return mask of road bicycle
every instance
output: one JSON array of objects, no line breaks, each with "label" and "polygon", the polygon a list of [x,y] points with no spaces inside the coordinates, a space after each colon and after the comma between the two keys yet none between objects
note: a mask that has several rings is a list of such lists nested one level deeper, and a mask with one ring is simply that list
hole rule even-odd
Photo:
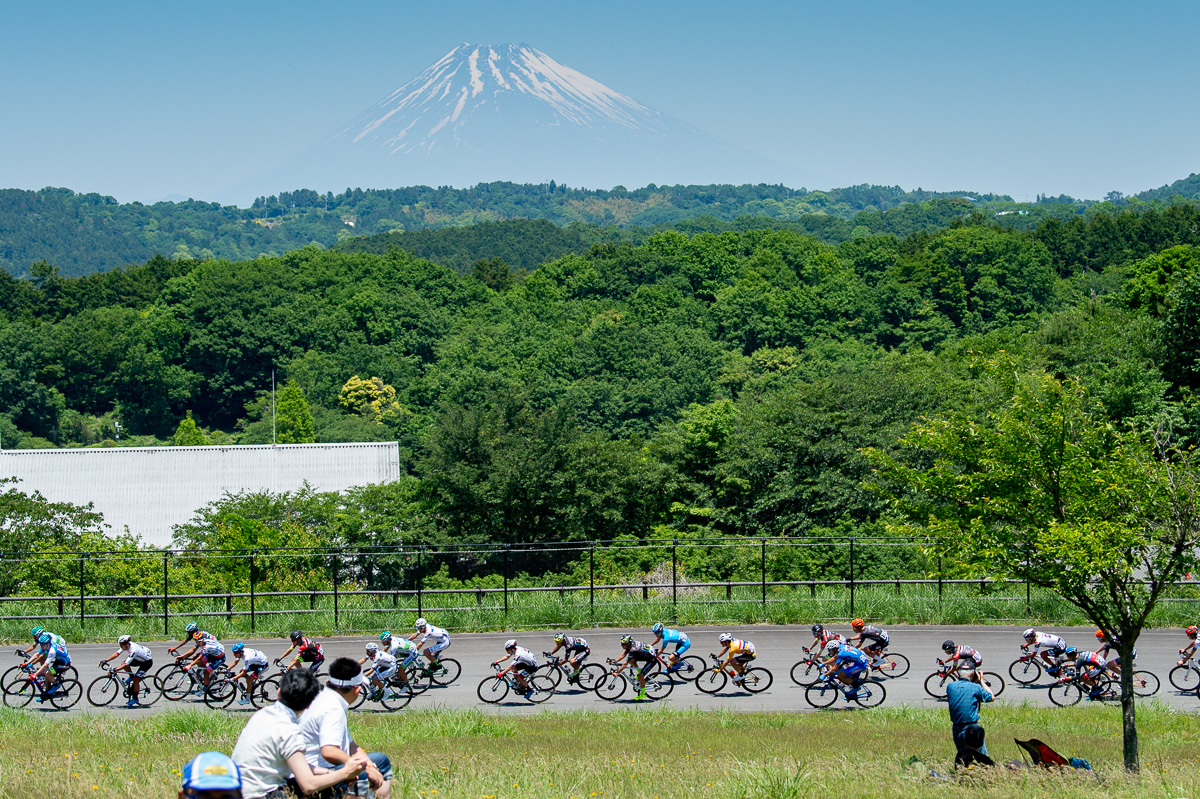
[{"label": "road bicycle", "polygon": [[881,682],[865,679],[856,689],[832,677],[825,677],[806,687],[805,694],[806,701],[815,708],[826,708],[832,705],[840,695],[848,702],[854,702],[865,708],[877,707],[886,699],[886,690]]},{"label": "road bicycle", "polygon": [[[29,659],[24,652],[18,649],[15,653],[18,657],[22,658],[23,662],[6,670],[0,677],[0,692],[6,693],[12,685],[24,679],[39,667],[37,666],[30,666]],[[65,668],[60,675],[65,678],[78,680],[78,673],[73,665]]]},{"label": "road bicycle", "polygon": [[[543,652],[548,661],[535,670],[535,674],[548,677],[554,682],[555,690],[559,689],[565,676],[571,685],[570,675],[574,673],[574,666],[570,663],[569,659]],[[598,664],[587,664],[581,666],[579,675],[574,684],[584,691],[591,691],[595,689],[595,682],[607,671]]]},{"label": "road bicycle", "polygon": [[816,683],[821,679],[823,670],[822,663],[818,653],[811,652],[808,648],[802,648],[806,656],[791,667],[790,676],[793,682],[802,687],[807,687]]},{"label": "road bicycle", "polygon": [[364,706],[367,701],[379,703],[385,710],[392,712],[402,709],[407,706],[418,692],[414,691],[410,685],[405,685],[399,678],[399,671],[384,681],[384,687],[382,691],[378,690],[372,681],[364,676],[364,681],[360,687],[357,699],[350,705],[350,709],[359,709]]},{"label": "road bicycle", "polygon": [[[162,695],[170,701],[178,701],[189,695],[195,695],[203,699],[214,682],[218,685],[231,679],[233,674],[228,667],[222,664],[211,666],[206,665],[184,666],[182,657],[160,678],[157,672],[155,678]],[[208,683],[201,676],[203,672],[208,672]]]},{"label": "road bicycle", "polygon": [[[1064,674],[1049,689],[1049,698],[1055,705],[1068,706],[1076,704],[1085,698],[1094,701],[1103,701],[1120,700],[1121,695],[1120,676],[1107,671],[1102,672],[1096,679],[1096,691],[1081,681],[1073,669],[1064,669]],[[1149,671],[1134,671],[1134,695],[1142,699],[1153,696],[1159,688],[1159,679]]]},{"label": "road bicycle", "polygon": [[660,651],[656,654],[659,664],[653,668],[655,673],[660,671],[676,679],[689,682],[693,682],[706,671],[707,667],[704,659],[697,655],[686,655],[678,658],[677,662],[672,664],[669,659],[671,654]]},{"label": "road bicycle", "polygon": [[36,698],[40,704],[48,700],[55,709],[67,710],[78,702],[83,693],[80,683],[74,679],[61,679],[48,690],[45,683],[45,677],[29,675],[16,681],[8,692],[4,694],[3,700],[5,705],[11,708],[23,708]]},{"label": "road bicycle", "polygon": [[[673,678],[660,670],[651,671],[651,667],[628,666],[618,674],[616,668],[606,669],[598,664],[593,664],[602,670],[602,674],[597,677],[593,690],[600,697],[608,701],[617,701],[630,687],[636,694],[642,691],[638,675],[644,676],[646,698],[653,700],[665,699],[672,691],[675,684]],[[610,667],[617,667],[617,662],[612,659],[606,659]]]},{"label": "road bicycle", "polygon": [[870,662],[871,676],[892,679],[901,677],[908,673],[910,666],[910,661],[905,655],[898,653],[891,653],[885,652],[877,656],[870,656]]},{"label": "road bicycle", "polygon": [[[491,704],[499,704],[511,691],[523,696],[525,692],[521,688],[517,681],[515,672],[504,673],[500,666],[492,664],[497,673],[482,680],[477,689],[477,694],[482,701]],[[556,692],[553,680],[546,675],[533,673],[526,677],[531,693],[526,699],[534,703],[540,703],[549,699]]]},{"label": "road bicycle", "polygon": [[[118,697],[132,698],[132,675],[127,674],[122,678],[108,662],[101,664],[101,669],[106,673],[91,682],[87,688],[86,695],[89,703],[94,706],[101,707],[109,705]],[[140,681],[137,698],[140,705],[145,706],[153,705],[161,696],[155,683],[153,674],[145,674]]]},{"label": "road bicycle", "polygon": [[1041,679],[1043,671],[1051,677],[1056,678],[1060,677],[1063,664],[1062,658],[1056,658],[1055,666],[1047,666],[1045,662],[1040,656],[1037,650],[1030,651],[1026,645],[1021,646],[1023,654],[1009,665],[1008,670],[1011,678],[1016,682],[1022,685],[1032,685]]},{"label": "road bicycle", "polygon": [[1183,663],[1172,668],[1168,675],[1168,679],[1172,686],[1184,693],[1195,693],[1200,686],[1200,664],[1192,660],[1191,655],[1183,659]]},{"label": "road bicycle", "polygon": [[709,653],[714,665],[702,673],[695,681],[697,689],[708,694],[715,694],[720,692],[730,680],[739,687],[754,695],[768,689],[774,680],[770,671],[762,667],[747,666],[740,677],[731,665],[722,668],[720,658],[715,654]]},{"label": "road bicycle", "polygon": [[453,658],[438,658],[434,664],[423,663],[419,660],[414,662],[409,668],[407,673],[415,691],[419,693],[428,688],[430,683],[442,686],[448,686],[458,679],[461,673],[461,664]]},{"label": "road bicycle", "polygon": [[[944,699],[948,693],[946,687],[949,682],[967,678],[958,675],[953,665],[937,658],[937,670],[925,679],[924,688],[929,695],[937,699]],[[993,672],[978,672],[990,685],[993,697],[1001,696],[1005,686],[1001,676]]]}]

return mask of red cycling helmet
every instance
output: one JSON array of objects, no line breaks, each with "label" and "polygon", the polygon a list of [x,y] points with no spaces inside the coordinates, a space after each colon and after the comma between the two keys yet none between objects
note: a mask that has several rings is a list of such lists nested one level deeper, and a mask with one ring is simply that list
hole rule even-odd
[{"label": "red cycling helmet", "polygon": [[1188,637],[1192,638],[1196,638],[1198,633],[1198,627],[1195,625],[1191,625],[1185,629],[1185,633]]},{"label": "red cycling helmet", "polygon": [[857,618],[851,621],[851,626],[856,632],[860,632],[864,628],[865,624],[864,620],[861,618]]},{"label": "red cycling helmet", "polygon": [[1106,637],[1103,630],[1097,629],[1095,633],[1095,637],[1099,640],[1103,641]]}]

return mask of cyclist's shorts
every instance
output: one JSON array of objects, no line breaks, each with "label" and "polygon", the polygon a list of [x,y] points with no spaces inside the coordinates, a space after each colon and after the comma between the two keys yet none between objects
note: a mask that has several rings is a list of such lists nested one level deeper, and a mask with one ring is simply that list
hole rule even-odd
[{"label": "cyclist's shorts", "polygon": [[1105,666],[1093,666],[1088,667],[1083,673],[1083,676],[1089,679],[1094,679],[1100,676],[1105,670]]},{"label": "cyclist's shorts", "polygon": [[649,652],[639,650],[630,653],[629,658],[633,663],[648,663],[653,661],[656,659],[654,655]]},{"label": "cyclist's shorts", "polygon": [[310,648],[302,649],[298,652],[298,656],[302,662],[314,663],[317,664],[322,663],[325,659],[323,652],[319,647],[315,648]]},{"label": "cyclist's shorts", "polygon": [[733,660],[739,663],[745,664],[755,659],[757,654],[750,652],[744,652],[734,656]]},{"label": "cyclist's shorts", "polygon": [[521,661],[516,661],[513,666],[513,671],[522,672],[528,674],[532,674],[537,668],[536,664],[533,664]]},{"label": "cyclist's shorts", "polygon": [[854,677],[866,671],[867,667],[866,665],[858,662],[851,662],[846,664],[842,671],[842,673],[848,677]]},{"label": "cyclist's shorts", "polygon": [[256,676],[260,675],[268,669],[269,664],[265,663],[246,663],[245,668],[247,672]]},{"label": "cyclist's shorts", "polygon": [[864,643],[863,651],[879,652],[887,648],[890,642],[885,640],[869,639]]},{"label": "cyclist's shorts", "polygon": [[204,658],[210,666],[219,663],[225,663],[225,652],[220,652],[212,653],[204,652]]},{"label": "cyclist's shorts", "polygon": [[684,635],[678,640],[674,642],[675,644],[674,654],[681,655],[689,649],[691,645],[690,641],[686,635]]},{"label": "cyclist's shorts", "polygon": [[132,660],[128,662],[131,674],[139,678],[145,677],[146,672],[153,667],[153,660]]},{"label": "cyclist's shorts", "polygon": [[376,667],[375,672],[375,676],[381,680],[387,680],[394,676],[398,670],[398,664],[394,663],[384,667]]},{"label": "cyclist's shorts", "polygon": [[573,648],[567,650],[568,659],[572,660],[578,663],[582,663],[586,661],[590,655],[590,648],[585,647],[581,648]]},{"label": "cyclist's shorts", "polygon": [[429,648],[432,653],[436,654],[449,647],[451,642],[449,637],[436,640],[430,644]]},{"label": "cyclist's shorts", "polygon": [[1056,657],[1060,656],[1064,654],[1064,648],[1057,646],[1045,647],[1044,651],[1050,655]]},{"label": "cyclist's shorts", "polygon": [[401,667],[406,668],[414,663],[418,659],[420,655],[419,651],[414,649],[406,655],[400,663]]}]

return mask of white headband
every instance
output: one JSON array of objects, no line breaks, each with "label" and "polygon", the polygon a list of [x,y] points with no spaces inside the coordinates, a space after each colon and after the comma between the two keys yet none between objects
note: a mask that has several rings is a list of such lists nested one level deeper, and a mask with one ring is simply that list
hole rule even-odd
[{"label": "white headband", "polygon": [[332,677],[328,677],[328,683],[332,686],[343,688],[347,688],[357,686],[363,684],[364,680],[361,672],[348,680],[344,680]]}]

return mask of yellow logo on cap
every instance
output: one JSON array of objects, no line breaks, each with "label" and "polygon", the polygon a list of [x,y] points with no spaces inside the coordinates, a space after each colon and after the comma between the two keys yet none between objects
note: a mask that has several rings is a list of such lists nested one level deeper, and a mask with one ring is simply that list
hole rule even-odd
[{"label": "yellow logo on cap", "polygon": [[211,765],[204,768],[204,774],[215,774],[224,775],[229,773],[228,769],[220,765]]}]

